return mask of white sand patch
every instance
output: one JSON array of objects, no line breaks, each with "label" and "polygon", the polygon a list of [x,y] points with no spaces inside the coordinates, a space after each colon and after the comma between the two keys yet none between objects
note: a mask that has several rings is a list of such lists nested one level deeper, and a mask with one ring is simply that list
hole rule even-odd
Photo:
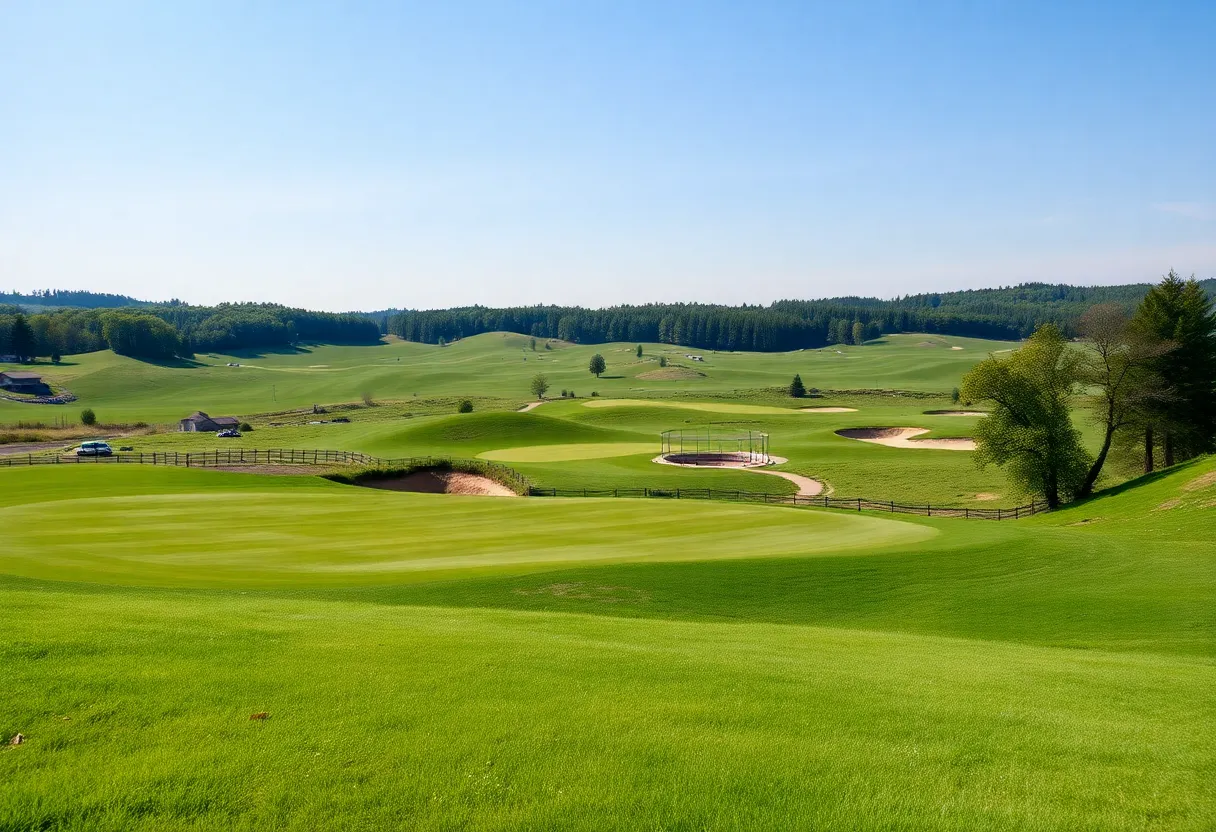
[{"label": "white sand patch", "polygon": [[960,351],[964,349],[963,347],[957,346],[951,346],[950,348],[951,350]]},{"label": "white sand patch", "polygon": [[897,448],[923,448],[968,451],[975,450],[974,440],[969,438],[915,439],[913,438],[929,432],[929,429],[910,427],[896,427],[892,428],[858,428],[837,430],[836,434],[845,438]]},{"label": "white sand patch", "polygon": [[419,471],[400,477],[377,480],[369,480],[359,483],[364,486],[388,490],[418,493],[511,497],[520,496],[508,488],[486,477],[467,473],[453,472]]},{"label": "white sand patch", "polygon": [[857,408],[843,407],[808,407],[804,408],[799,408],[799,412],[816,413],[838,413],[857,412]]}]

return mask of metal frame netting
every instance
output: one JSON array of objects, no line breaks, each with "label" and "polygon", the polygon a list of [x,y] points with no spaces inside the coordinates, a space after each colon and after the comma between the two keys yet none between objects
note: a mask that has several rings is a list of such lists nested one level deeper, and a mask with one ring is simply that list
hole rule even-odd
[{"label": "metal frame netting", "polygon": [[763,465],[771,462],[767,433],[745,429],[735,429],[711,424],[704,427],[666,430],[662,432],[661,456],[673,462],[692,465],[726,465],[730,464]]}]

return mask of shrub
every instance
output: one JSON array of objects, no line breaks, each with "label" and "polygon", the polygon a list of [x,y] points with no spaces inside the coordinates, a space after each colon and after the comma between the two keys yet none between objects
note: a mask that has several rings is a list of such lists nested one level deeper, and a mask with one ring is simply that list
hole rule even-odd
[{"label": "shrub", "polygon": [[80,414],[81,423],[86,426],[92,426],[96,424],[96,414],[92,408],[85,408]]},{"label": "shrub", "polygon": [[459,413],[469,413],[473,412],[473,405],[471,401],[466,399],[462,401],[459,405],[458,410]]},{"label": "shrub", "polygon": [[957,405],[959,402],[961,397],[959,387],[953,387],[951,395],[951,402]]},{"label": "shrub", "polygon": [[666,356],[660,356],[659,361],[659,367],[666,367],[668,362]]},{"label": "shrub", "polygon": [[566,396],[567,398],[567,390],[563,388],[560,392],[561,397],[565,398]]},{"label": "shrub", "polygon": [[238,429],[242,432],[250,432],[254,430],[251,424],[247,422],[242,422],[238,424]]},{"label": "shrub", "polygon": [[598,392],[594,391],[591,394],[592,397],[598,397]]}]

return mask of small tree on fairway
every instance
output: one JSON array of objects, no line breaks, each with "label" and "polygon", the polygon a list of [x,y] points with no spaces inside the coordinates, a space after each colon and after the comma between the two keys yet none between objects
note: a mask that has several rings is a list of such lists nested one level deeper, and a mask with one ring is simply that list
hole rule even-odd
[{"label": "small tree on fairway", "polygon": [[591,357],[589,364],[589,371],[596,375],[597,379],[606,369],[606,362],[602,355],[597,353]]},{"label": "small tree on fairway", "polygon": [[531,391],[534,397],[538,399],[543,399],[545,394],[549,388],[549,382],[546,376],[542,373],[538,373],[531,381]]},{"label": "small tree on fairway", "polygon": [[1006,360],[990,357],[973,368],[964,378],[961,395],[969,401],[987,401],[993,404],[990,415],[979,422],[975,430],[975,462],[981,467],[991,463],[1003,467],[1011,480],[1022,490],[1043,496],[1052,509],[1079,492],[1091,462],[1070,417],[1072,399],[1083,377],[1081,352],[1072,348],[1054,325],[1041,325],[1023,347]]},{"label": "small tree on fairway", "polygon": [[469,400],[462,400],[458,408],[458,412],[463,414],[473,412],[473,403]]},{"label": "small tree on fairway", "polygon": [[636,348],[636,357],[640,359],[643,357],[643,346],[639,343]]},{"label": "small tree on fairway", "polygon": [[86,426],[92,426],[96,424],[96,414],[92,408],[85,408],[80,414],[81,423]]},{"label": "small tree on fairway", "polygon": [[660,356],[659,361],[659,366],[664,369],[668,363],[666,356]]},{"label": "small tree on fairway", "polygon": [[796,398],[803,398],[806,394],[806,389],[802,380],[799,374],[796,374],[789,386],[789,396]]},{"label": "small tree on fairway", "polygon": [[958,387],[953,387],[951,394],[951,399],[952,403],[956,405],[960,402],[961,396],[960,391]]}]

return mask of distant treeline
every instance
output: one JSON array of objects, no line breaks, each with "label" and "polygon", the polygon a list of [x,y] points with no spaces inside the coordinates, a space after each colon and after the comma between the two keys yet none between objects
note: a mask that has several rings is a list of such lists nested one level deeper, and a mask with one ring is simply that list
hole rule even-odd
[{"label": "distant treeline", "polygon": [[[1131,311],[1150,289],[1150,284],[1103,287],[1081,287],[1032,283],[1014,287],[907,296],[893,300],[853,297],[811,301],[783,300],[767,306],[728,306],[689,304],[623,306],[601,309],[549,306],[498,308],[476,307],[392,313],[388,318],[387,331],[409,341],[440,343],[491,331],[508,331],[583,343],[622,341],[675,343],[704,349],[774,351],[821,347],[835,343],[853,343],[891,332],[924,332],[958,336],[1014,340],[1028,337],[1040,323],[1054,323],[1069,337],[1076,334],[1081,313],[1097,303],[1118,303]],[[1201,281],[1209,296],[1216,296],[1216,278]]]},{"label": "distant treeline", "polygon": [[[111,308],[151,306],[150,302],[119,294],[99,293],[81,290],[49,290],[36,290],[27,294],[16,292],[0,292],[0,305],[27,306],[46,308],[70,307],[79,308]],[[174,300],[165,305],[176,305],[181,302]]]},{"label": "distant treeline", "polygon": [[89,352],[109,348],[120,354],[151,359],[185,357],[201,352],[289,346],[301,341],[333,343],[377,343],[381,327],[366,315],[316,312],[268,304],[249,304],[209,306],[166,305],[108,309],[63,309],[27,315],[17,306],[0,306],[0,355],[14,355],[23,359]]}]

